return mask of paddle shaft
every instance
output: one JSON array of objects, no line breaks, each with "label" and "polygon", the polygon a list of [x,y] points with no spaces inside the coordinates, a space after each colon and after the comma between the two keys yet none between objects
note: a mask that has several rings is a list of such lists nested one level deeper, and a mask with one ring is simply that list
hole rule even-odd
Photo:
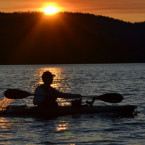
[{"label": "paddle shaft", "polygon": [[[26,91],[21,90],[17,89],[8,89],[8,90],[4,92],[4,96],[9,99],[22,99],[27,97],[30,96],[38,95],[39,96],[43,96],[45,95],[37,94],[32,94]],[[93,100],[98,99],[105,102],[114,103],[120,103],[123,99],[122,95],[121,95],[117,93],[107,93],[109,94],[105,94],[98,96],[94,96],[93,99],[95,99]],[[64,93],[65,94],[64,96],[62,92],[62,96],[61,94],[60,97],[58,93],[58,99],[59,97],[62,98],[68,99],[77,98],[87,97],[91,98],[93,96],[83,96],[77,95],[79,96],[75,95],[68,95]]]}]

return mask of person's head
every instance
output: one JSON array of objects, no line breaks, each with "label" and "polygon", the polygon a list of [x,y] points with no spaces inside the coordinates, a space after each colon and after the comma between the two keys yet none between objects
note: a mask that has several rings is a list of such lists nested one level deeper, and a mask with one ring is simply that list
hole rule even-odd
[{"label": "person's head", "polygon": [[45,85],[49,85],[52,84],[53,80],[53,77],[56,76],[51,73],[52,72],[47,71],[42,74],[42,79]]}]

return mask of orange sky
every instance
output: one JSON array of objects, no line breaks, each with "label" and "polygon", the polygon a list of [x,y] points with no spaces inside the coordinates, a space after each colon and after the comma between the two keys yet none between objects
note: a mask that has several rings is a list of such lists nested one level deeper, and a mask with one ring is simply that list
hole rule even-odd
[{"label": "orange sky", "polygon": [[108,16],[127,21],[136,22],[141,21],[145,21],[145,0],[52,0],[54,1],[46,0],[0,0],[0,11],[4,12],[23,11],[35,11],[40,10],[45,6],[53,3],[60,7],[62,11],[77,12],[94,13],[92,14]]}]

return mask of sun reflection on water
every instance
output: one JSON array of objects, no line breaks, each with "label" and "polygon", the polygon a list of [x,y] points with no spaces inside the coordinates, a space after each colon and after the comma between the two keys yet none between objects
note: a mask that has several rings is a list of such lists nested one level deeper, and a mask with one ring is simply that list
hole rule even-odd
[{"label": "sun reflection on water", "polygon": [[68,123],[64,121],[60,121],[57,127],[56,126],[56,131],[66,131],[69,127],[69,123]]},{"label": "sun reflection on water", "polygon": [[13,99],[8,99],[5,97],[4,99],[0,101],[0,111],[1,111],[5,110],[8,105],[14,101]]},{"label": "sun reflection on water", "polygon": [[71,104],[71,102],[66,100],[67,99],[61,98],[57,98],[58,105],[61,106],[70,106]]},{"label": "sun reflection on water", "polygon": [[65,78],[65,77],[64,73],[63,75],[64,69],[55,67],[42,67],[44,68],[40,68],[35,71],[35,77],[38,77],[39,78],[39,82],[38,80],[37,84],[42,84],[43,82],[41,77],[43,73],[43,72],[48,71],[49,71],[53,74],[55,75],[53,85],[52,83],[52,87],[55,87],[57,89],[63,85],[60,83],[59,83],[61,79],[62,82]]},{"label": "sun reflection on water", "polygon": [[[14,133],[10,132],[9,131],[14,124],[12,122],[8,122],[9,121],[4,118],[4,117],[0,117],[0,130],[1,130],[1,133],[4,130],[5,134],[0,134],[0,138],[5,138],[7,141],[8,139],[12,139],[12,134]],[[6,135],[5,135],[6,134]],[[5,144],[5,143],[4,144]]]},{"label": "sun reflection on water", "polygon": [[6,129],[11,128],[12,125],[13,127],[13,123],[9,122],[7,122],[9,121],[5,119],[7,118],[1,117],[0,118],[0,128],[2,129]]}]

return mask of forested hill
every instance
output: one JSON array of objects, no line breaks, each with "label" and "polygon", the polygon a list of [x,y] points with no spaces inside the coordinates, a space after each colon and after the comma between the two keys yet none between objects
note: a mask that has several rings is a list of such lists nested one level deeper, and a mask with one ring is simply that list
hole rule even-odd
[{"label": "forested hill", "polygon": [[96,16],[91,14],[75,13],[69,13],[65,12],[52,16],[47,16],[42,13],[36,12],[29,12],[27,13],[0,13],[0,64],[35,64],[76,63],[109,63],[132,62],[145,62],[145,22],[139,23],[131,23],[125,22],[111,18],[102,16]]}]

